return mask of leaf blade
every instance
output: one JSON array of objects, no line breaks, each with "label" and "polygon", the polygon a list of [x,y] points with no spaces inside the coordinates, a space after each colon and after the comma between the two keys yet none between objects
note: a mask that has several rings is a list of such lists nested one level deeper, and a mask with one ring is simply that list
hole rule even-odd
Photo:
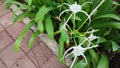
[{"label": "leaf blade", "polygon": [[35,32],[34,33],[31,37],[28,44],[28,48],[31,49],[34,42],[37,36],[40,34],[38,30]]},{"label": "leaf blade", "polygon": [[54,30],[52,21],[50,15],[48,15],[47,14],[46,18],[45,22],[46,21],[45,25],[48,36],[52,39],[54,39]]},{"label": "leaf blade", "polygon": [[43,6],[42,6],[37,13],[35,17],[35,21],[38,21],[43,17],[50,11],[54,8]]},{"label": "leaf blade", "polygon": [[14,48],[15,52],[18,52],[19,51],[22,40],[31,27],[32,25],[33,27],[34,21],[32,21],[27,25],[26,26],[17,39],[16,39]]},{"label": "leaf blade", "polygon": [[102,56],[97,67],[98,68],[109,68],[109,62],[108,57],[104,54],[102,54]]}]

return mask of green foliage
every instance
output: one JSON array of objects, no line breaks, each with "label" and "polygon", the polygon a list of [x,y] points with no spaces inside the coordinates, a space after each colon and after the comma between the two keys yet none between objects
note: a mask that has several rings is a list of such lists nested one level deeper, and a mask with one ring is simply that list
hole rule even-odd
[{"label": "green foliage", "polygon": [[109,61],[107,56],[103,53],[101,56],[101,58],[97,67],[98,68],[109,68]]},{"label": "green foliage", "polygon": [[34,32],[34,33],[31,37],[28,44],[28,48],[32,48],[32,46],[36,38],[40,33],[41,32],[38,31]]},{"label": "green foliage", "polygon": [[32,25],[33,26],[34,25],[34,21],[32,21],[27,25],[26,26],[19,36],[15,42],[15,47],[14,48],[16,52],[18,52],[20,48],[21,43],[24,37],[30,29]]},{"label": "green foliage", "polygon": [[52,39],[54,39],[54,29],[52,20],[50,15],[46,15],[45,24],[46,29],[48,36]]},{"label": "green foliage", "polygon": [[35,17],[35,21],[38,21],[50,11],[53,9],[50,7],[42,6],[37,13]]},{"label": "green foliage", "polygon": [[[11,4],[15,4],[19,7],[13,13],[12,21],[14,23],[23,19],[26,17],[28,17],[32,20],[25,28],[21,33],[17,39],[15,43],[15,51],[18,51],[20,48],[21,43],[23,39],[26,34],[30,29],[33,25],[36,25],[37,29],[33,34],[30,39],[29,41],[28,48],[32,48],[33,42],[34,44],[35,39],[39,34],[43,33],[47,33],[48,37],[53,40],[56,40],[59,44],[58,60],[62,62],[64,61],[60,60],[63,58],[64,51],[68,48],[72,46],[76,46],[87,37],[88,37],[91,28],[97,30],[93,33],[97,36],[99,36],[99,39],[92,42],[90,43],[92,44],[91,46],[96,44],[100,46],[99,47],[95,49],[91,49],[85,52],[85,56],[87,56],[88,64],[86,64],[84,63],[84,59],[78,60],[77,61],[73,67],[74,68],[109,68],[109,62],[106,51],[110,50],[113,52],[111,53],[118,51],[120,46],[118,45],[120,42],[120,14],[117,13],[117,11],[120,6],[120,4],[112,0],[105,0],[105,2],[98,7],[96,11],[95,9],[102,0],[76,0],[77,4],[81,5],[84,3],[88,2],[92,2],[91,4],[87,4],[81,7],[83,11],[84,11],[89,14],[91,19],[90,23],[85,13],[79,12],[72,16],[71,17],[66,24],[64,28],[61,28],[62,26],[69,17],[71,13],[74,13],[72,11],[66,12],[60,16],[62,17],[60,18],[58,17],[61,12],[67,9],[70,9],[69,6],[64,5],[60,6],[61,4],[66,3],[70,5],[75,3],[75,1],[73,0],[30,0],[24,0],[24,2],[20,2],[16,0],[6,0],[7,6],[6,4],[6,8],[10,7]],[[25,11],[21,14],[17,16],[15,15],[17,11],[22,10]],[[81,46],[86,47],[88,43],[85,43]],[[93,12],[94,10],[94,13],[91,13]]]}]

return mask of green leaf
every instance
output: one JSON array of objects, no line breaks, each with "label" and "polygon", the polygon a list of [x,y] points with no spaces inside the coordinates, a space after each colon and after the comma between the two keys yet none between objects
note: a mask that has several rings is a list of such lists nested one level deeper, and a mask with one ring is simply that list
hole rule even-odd
[{"label": "green leaf", "polygon": [[19,15],[12,19],[13,23],[17,22],[15,21],[20,21],[25,17],[29,15],[31,13],[28,11],[25,12]]},{"label": "green leaf", "polygon": [[97,67],[98,68],[109,68],[109,62],[108,57],[104,54],[102,54],[102,56]]},{"label": "green leaf", "polygon": [[63,39],[65,43],[69,44],[69,36],[67,32],[63,29],[61,32],[61,36]]},{"label": "green leaf", "polygon": [[58,56],[58,60],[63,63],[63,59],[62,61],[64,50],[64,42],[61,36],[59,39],[59,47]]},{"label": "green leaf", "polygon": [[26,26],[17,39],[16,38],[14,50],[17,52],[19,51],[21,43],[24,37],[31,27],[32,26],[34,25],[34,21],[32,21],[27,25]]},{"label": "green leaf", "polygon": [[120,22],[97,22],[95,23],[91,23],[92,25],[90,26],[97,27],[110,27],[118,29],[120,29]]},{"label": "green leaf", "polygon": [[29,6],[30,5],[32,4],[32,0],[26,0]]},{"label": "green leaf", "polygon": [[12,3],[20,6],[24,6],[28,7],[28,5],[26,5],[20,2],[13,0],[7,0],[8,3]]},{"label": "green leaf", "polygon": [[54,8],[43,6],[42,6],[37,13],[37,15],[35,17],[35,21],[38,21],[43,17],[50,11]]},{"label": "green leaf", "polygon": [[97,53],[92,49],[90,49],[89,52],[91,56],[91,58],[94,68],[96,68],[99,61],[99,57]]},{"label": "green leaf", "polygon": [[[97,12],[96,11],[95,17],[106,14],[110,14],[112,12],[113,0],[105,0],[105,1],[100,7]],[[100,4],[101,0],[99,0],[99,1]],[[94,0],[94,1],[98,1],[98,0]],[[92,4],[97,3],[95,2]],[[94,5],[93,7],[95,7]]]},{"label": "green leaf", "polygon": [[98,37],[97,43],[101,43],[106,42],[106,39],[104,37],[100,37],[99,39]]},{"label": "green leaf", "polygon": [[114,14],[104,14],[106,15],[102,15],[95,18],[95,19],[108,18],[116,19],[116,20],[120,21],[120,17]]},{"label": "green leaf", "polygon": [[111,40],[113,52],[117,51],[119,48],[119,46],[116,42],[112,41]]},{"label": "green leaf", "polygon": [[76,62],[73,66],[73,68],[89,68],[89,65],[85,63],[85,60],[83,59],[81,60],[77,63]]},{"label": "green leaf", "polygon": [[51,18],[50,14],[49,16],[48,14],[45,19],[46,22],[45,23],[46,30],[48,35],[51,39],[54,39],[54,31],[53,24]]},{"label": "green leaf", "polygon": [[37,23],[38,30],[41,32],[39,33],[43,33],[44,29],[43,21],[44,17],[42,17],[41,20],[40,19]]},{"label": "green leaf", "polygon": [[36,38],[40,33],[38,30],[35,32],[34,33],[31,37],[29,41],[28,48],[32,48],[32,46]]}]

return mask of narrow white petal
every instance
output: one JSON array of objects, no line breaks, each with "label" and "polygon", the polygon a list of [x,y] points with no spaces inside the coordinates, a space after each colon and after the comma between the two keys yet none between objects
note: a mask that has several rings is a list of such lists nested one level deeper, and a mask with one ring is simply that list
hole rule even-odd
[{"label": "narrow white petal", "polygon": [[73,61],[70,67],[71,68],[72,68],[77,58],[77,56],[75,56]]},{"label": "narrow white petal", "polygon": [[84,13],[88,18],[89,20],[89,25],[91,21],[91,19],[87,12],[86,12],[82,10],[80,12]]},{"label": "narrow white petal", "polygon": [[93,45],[95,46],[91,46],[84,49],[88,50],[86,49],[91,49],[99,46],[97,45]]},{"label": "narrow white petal", "polygon": [[72,17],[73,13],[72,13],[67,20],[63,25],[60,30],[62,30],[67,24],[71,17]]},{"label": "narrow white petal", "polygon": [[67,50],[66,50],[63,56],[63,57],[72,49],[74,49],[74,47],[71,47]]},{"label": "narrow white petal", "polygon": [[87,4],[92,4],[92,2],[86,2],[82,4],[81,7]]},{"label": "narrow white petal", "polygon": [[59,14],[59,20],[61,16],[61,15],[66,12],[71,10],[67,9],[63,11]]},{"label": "narrow white petal", "polygon": [[81,46],[82,44],[88,40],[88,38],[84,40],[77,46]]},{"label": "narrow white petal", "polygon": [[87,59],[83,53],[82,55],[85,60],[85,61],[87,65]]},{"label": "narrow white petal", "polygon": [[62,57],[64,58],[60,59],[62,60],[71,55],[73,52],[70,52],[70,53]]}]

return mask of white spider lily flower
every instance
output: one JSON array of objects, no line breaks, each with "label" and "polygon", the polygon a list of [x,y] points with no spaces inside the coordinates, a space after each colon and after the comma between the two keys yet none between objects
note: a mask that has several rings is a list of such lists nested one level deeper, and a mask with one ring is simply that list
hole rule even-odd
[{"label": "white spider lily flower", "polygon": [[[75,16],[75,14],[81,12],[85,14],[88,18],[89,20],[89,24],[91,21],[91,19],[87,12],[86,12],[82,10],[82,6],[86,5],[84,4],[93,3],[91,2],[87,2],[81,5],[77,4],[77,2],[75,2],[75,3],[70,5],[66,3],[64,3],[61,5],[59,6],[66,5],[70,8],[63,11],[59,14],[59,18],[60,18],[62,14],[68,11],[71,11],[72,13],[68,18],[66,22],[64,24],[62,30],[64,28],[70,19],[73,15]],[[75,19],[75,17],[73,18]]]},{"label": "white spider lily flower", "polygon": [[96,39],[98,38],[100,38],[94,35],[93,34],[92,32],[88,38],[88,41],[91,41]]},{"label": "white spider lily flower", "polygon": [[[74,59],[70,67],[71,68],[72,68],[78,56],[84,56],[82,57],[86,60],[85,61],[87,65],[87,60],[84,54],[85,51],[89,49],[91,49],[99,46],[97,45],[96,45],[84,48],[80,45],[82,44],[80,44],[77,46],[70,47],[67,51],[66,50],[63,56],[63,59],[67,57],[72,54],[74,55]],[[67,53],[71,50],[73,49],[73,51],[68,54]]]},{"label": "white spider lily flower", "polygon": [[[84,54],[84,52],[88,50],[88,49],[92,49],[93,48],[98,47],[98,45],[90,46],[91,45],[91,41],[95,40],[96,39],[100,37],[98,37],[93,34],[94,30],[92,30],[92,33],[84,40],[77,46],[70,47],[68,50],[66,50],[63,56],[63,59],[71,55],[72,53],[74,55],[74,59],[70,67],[71,68],[72,68],[78,56],[82,56],[85,60],[85,61],[87,65],[87,60]],[[82,46],[84,42],[85,43],[87,41],[90,43],[88,44],[87,45],[84,49]],[[67,54],[70,50],[71,52],[69,54]],[[72,50],[73,51],[71,51],[71,50]]]}]

